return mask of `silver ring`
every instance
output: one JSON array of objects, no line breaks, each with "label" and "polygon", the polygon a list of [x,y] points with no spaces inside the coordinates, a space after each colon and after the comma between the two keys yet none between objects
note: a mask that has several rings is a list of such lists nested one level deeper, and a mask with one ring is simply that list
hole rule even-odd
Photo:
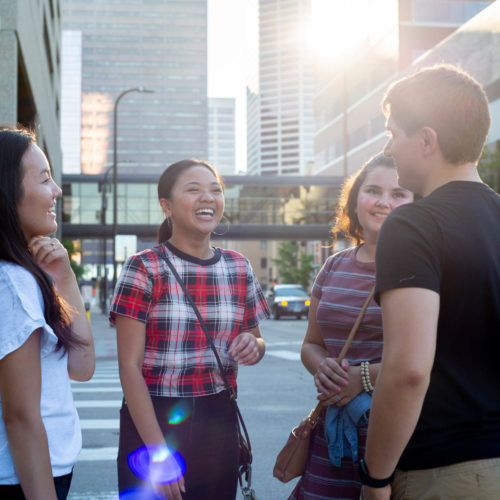
[{"label": "silver ring", "polygon": [[335,394],[335,398],[334,396],[336,402],[338,402],[342,399],[341,398],[338,394],[336,396]]},{"label": "silver ring", "polygon": [[51,245],[54,249],[56,245],[57,244],[53,241],[51,241]]}]

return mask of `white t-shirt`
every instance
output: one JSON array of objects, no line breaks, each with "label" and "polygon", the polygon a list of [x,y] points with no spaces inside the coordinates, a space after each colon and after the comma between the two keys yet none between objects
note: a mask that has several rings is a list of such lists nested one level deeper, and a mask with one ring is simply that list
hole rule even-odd
[{"label": "white t-shirt", "polygon": [[[61,476],[71,472],[81,448],[81,430],[77,412],[73,400],[67,366],[68,359],[67,354],[62,354],[62,349],[56,352],[57,338],[52,329],[46,322],[44,316],[44,305],[41,291],[33,275],[23,268],[15,264],[0,260],[0,359],[22,346],[35,330],[41,329],[41,392],[40,411],[47,435],[53,476]],[[0,484],[18,484],[19,480],[15,471],[10,451],[3,418],[0,421]],[[1,396],[0,398],[0,417],[1,415]]]}]

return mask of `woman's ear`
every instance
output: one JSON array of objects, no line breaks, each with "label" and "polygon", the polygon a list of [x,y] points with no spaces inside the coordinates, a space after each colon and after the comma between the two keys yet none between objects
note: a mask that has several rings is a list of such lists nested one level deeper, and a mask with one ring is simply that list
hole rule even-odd
[{"label": "woman's ear", "polygon": [[162,210],[166,217],[170,218],[171,216],[171,211],[169,201],[165,198],[160,198],[159,201]]}]

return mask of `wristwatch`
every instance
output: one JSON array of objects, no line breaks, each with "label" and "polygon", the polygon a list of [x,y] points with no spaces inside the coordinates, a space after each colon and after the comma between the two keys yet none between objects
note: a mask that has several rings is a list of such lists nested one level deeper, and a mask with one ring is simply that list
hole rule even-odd
[{"label": "wristwatch", "polygon": [[358,469],[359,476],[362,484],[374,488],[381,488],[386,486],[391,483],[394,479],[395,471],[388,477],[383,479],[379,479],[371,477],[364,459],[360,459]]}]

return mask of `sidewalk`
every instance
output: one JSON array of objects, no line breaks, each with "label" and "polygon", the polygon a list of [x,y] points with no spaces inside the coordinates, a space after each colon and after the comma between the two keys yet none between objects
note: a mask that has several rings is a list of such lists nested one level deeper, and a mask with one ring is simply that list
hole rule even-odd
[{"label": "sidewalk", "polygon": [[117,360],[116,331],[115,327],[111,326],[107,316],[102,314],[99,308],[93,307],[90,314],[90,321],[94,339],[96,356],[96,360],[113,359]]}]

